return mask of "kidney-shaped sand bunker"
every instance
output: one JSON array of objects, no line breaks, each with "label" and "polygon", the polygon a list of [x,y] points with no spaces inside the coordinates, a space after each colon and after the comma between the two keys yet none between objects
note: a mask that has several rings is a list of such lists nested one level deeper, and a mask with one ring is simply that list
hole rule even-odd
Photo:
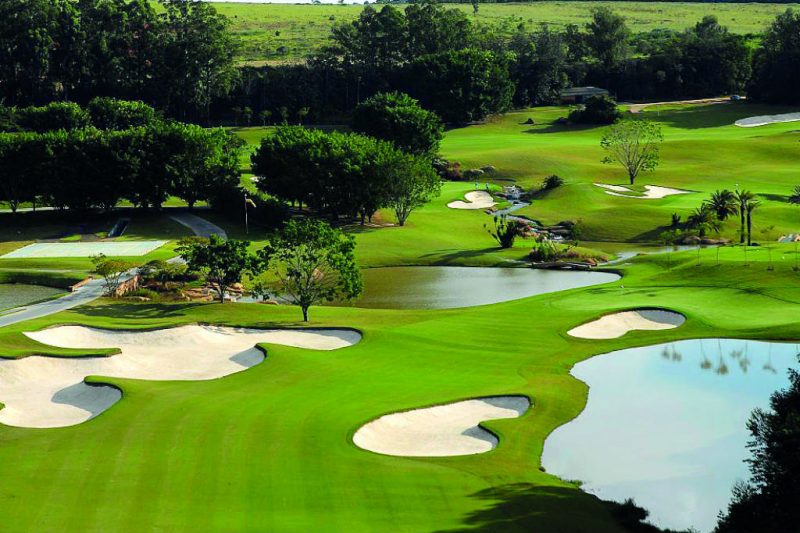
[{"label": "kidney-shaped sand bunker", "polygon": [[24,334],[30,338],[47,345],[65,348],[117,348],[121,353],[108,357],[62,358],[35,356],[12,360],[0,360],[0,400],[5,406],[0,412],[0,423],[19,427],[44,428],[71,426],[87,421],[108,409],[121,398],[121,391],[110,385],[87,384],[84,380],[87,376],[98,376],[150,380],[206,380],[219,378],[251,368],[264,360],[264,355],[255,344],[267,343],[319,350],[332,350],[356,344],[362,337],[357,331],[342,329],[266,330],[197,325],[188,325],[174,328],[151,331],[117,331],[78,326],[63,326]]},{"label": "kidney-shaped sand bunker", "polygon": [[661,309],[638,309],[614,313],[603,316],[595,320],[576,327],[568,331],[569,336],[588,339],[610,339],[620,337],[631,331],[638,330],[663,330],[677,328],[685,322],[685,318],[682,314],[672,311]]},{"label": "kidney-shaped sand bunker", "polygon": [[531,402],[527,397],[514,395],[479,398],[384,415],[359,428],[353,438],[353,442],[362,449],[388,455],[415,457],[435,457],[469,455],[487,452],[495,448],[499,442],[497,436],[479,426],[481,421],[519,417],[529,409]]}]

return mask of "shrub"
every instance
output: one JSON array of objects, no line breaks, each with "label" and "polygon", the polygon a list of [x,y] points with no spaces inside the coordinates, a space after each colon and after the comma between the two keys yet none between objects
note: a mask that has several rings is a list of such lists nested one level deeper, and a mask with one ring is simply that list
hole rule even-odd
[{"label": "shrub", "polygon": [[582,109],[577,109],[571,112],[569,116],[569,120],[574,123],[583,124],[611,124],[620,119],[622,115],[617,108],[616,102],[607,96],[593,96],[587,99]]},{"label": "shrub", "polygon": [[546,177],[542,183],[541,190],[551,190],[556,188],[564,184],[564,179],[555,174]]},{"label": "shrub", "polygon": [[794,187],[794,188],[791,195],[789,197],[789,202],[795,204],[800,204],[800,185],[798,185]]},{"label": "shrub", "polygon": [[508,220],[506,215],[495,215],[493,218],[493,228],[489,228],[485,223],[484,226],[489,234],[495,239],[502,248],[509,248],[513,247],[516,237],[523,234],[525,225],[516,220]]},{"label": "shrub", "polygon": [[545,239],[535,243],[529,255],[529,259],[533,262],[551,262],[556,261],[559,257],[559,252],[555,244],[550,239]]}]

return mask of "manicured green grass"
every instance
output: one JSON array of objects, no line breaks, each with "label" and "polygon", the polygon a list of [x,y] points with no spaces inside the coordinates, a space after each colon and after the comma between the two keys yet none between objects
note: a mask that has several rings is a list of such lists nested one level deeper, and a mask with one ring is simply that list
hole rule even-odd
[{"label": "manicured green grass", "polygon": [[[661,151],[661,163],[655,172],[639,175],[637,186],[651,184],[690,190],[696,193],[668,197],[660,200],[645,200],[614,197],[592,183],[627,184],[627,176],[620,166],[603,164],[604,153],[598,143],[606,127],[559,126],[553,121],[569,112],[567,108],[537,108],[510,113],[486,124],[448,131],[442,146],[442,154],[448,159],[460,161],[465,169],[491,164],[496,167],[500,178],[512,180],[524,187],[537,187],[546,175],[557,174],[566,180],[565,185],[542,196],[520,213],[551,224],[565,219],[581,220],[584,239],[600,241],[655,241],[669,223],[673,211],[685,217],[716,189],[746,188],[758,194],[762,205],[754,214],[754,239],[768,242],[785,233],[800,231],[800,209],[786,201],[794,186],[800,184],[795,165],[800,157],[800,128],[796,122],[753,128],[739,128],[732,124],[737,119],[755,115],[788,112],[796,109],[733,103],[717,105],[648,108],[641,116],[659,123],[663,127],[664,141]],[[738,221],[730,220],[722,235],[738,240]],[[530,116],[536,121],[535,127],[523,124]]]},{"label": "manicured green grass", "polygon": [[[800,336],[800,277],[785,261],[769,272],[763,252],[752,253],[749,268],[740,264],[740,249],[723,250],[719,267],[713,251],[704,251],[698,267],[695,252],[638,259],[620,282],[484,307],[442,311],[386,311],[340,308],[313,308],[313,326],[354,326],[365,333],[360,345],[333,352],[316,352],[270,345],[265,363],[245,372],[216,381],[167,383],[97,378],[93,381],[114,383],[125,391],[121,402],[87,424],[52,431],[0,427],[0,521],[11,531],[501,531],[620,531],[596,499],[538,469],[543,440],[551,430],[578,414],[586,399],[586,387],[567,373],[574,363],[599,352],[681,338],[715,336],[785,339]],[[528,394],[534,402],[531,412],[520,419],[495,421],[485,424],[500,435],[500,447],[486,455],[449,458],[398,458],[361,451],[351,443],[352,434],[364,422],[383,413],[457,399],[505,393]],[[193,322],[257,326],[298,326],[298,309],[255,305],[181,304],[176,305],[100,303],[0,331],[0,345],[6,357],[48,350],[18,333],[60,322],[119,328],[151,328]],[[635,332],[615,341],[583,341],[567,337],[568,328],[612,310],[658,305],[685,313],[689,321],[676,331]],[[52,350],[65,355],[78,355],[78,351]]]},{"label": "manicured green grass", "polygon": [[[480,4],[478,15],[474,15],[471,4],[450,4],[446,6],[464,11],[475,22],[501,34],[510,35],[520,25],[532,31],[544,23],[559,30],[568,24],[583,25],[589,20],[591,8],[607,5],[627,18],[627,23],[634,32],[644,32],[656,29],[682,30],[694,24],[706,15],[713,14],[734,33],[753,34],[761,32],[777,15],[789,7],[797,8],[797,4],[770,4],[659,2],[624,2],[545,1],[525,3]],[[240,59],[255,63],[272,62],[297,62],[326,44],[332,24],[353,21],[364,7],[360,5],[306,5],[214,3],[216,9],[231,20],[231,29],[241,40]]]}]

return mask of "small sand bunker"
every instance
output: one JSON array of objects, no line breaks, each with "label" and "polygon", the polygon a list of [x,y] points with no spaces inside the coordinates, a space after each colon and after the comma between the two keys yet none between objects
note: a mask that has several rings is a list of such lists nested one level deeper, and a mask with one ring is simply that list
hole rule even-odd
[{"label": "small sand bunker", "polygon": [[459,200],[448,203],[447,207],[454,209],[476,210],[485,209],[496,205],[490,193],[483,191],[472,191],[465,194],[466,202]]},{"label": "small sand bunker", "polygon": [[415,457],[435,457],[469,455],[487,452],[495,448],[499,439],[492,433],[480,427],[478,423],[488,420],[520,417],[530,408],[530,400],[523,396],[497,396],[470,400],[385,415],[362,426],[354,435],[353,442],[360,448],[382,454]]},{"label": "small sand bunker", "polygon": [[568,334],[574,337],[589,339],[610,339],[620,337],[633,330],[660,330],[673,329],[685,323],[685,317],[677,312],[655,309],[641,309],[621,312],[608,315],[569,330]]},{"label": "small sand bunker", "polygon": [[736,126],[748,128],[749,127],[756,127],[770,124],[800,121],[800,112],[795,112],[793,113],[789,113],[773,115],[765,115],[750,117],[738,120],[734,123]]},{"label": "small sand bunker", "polygon": [[594,185],[605,189],[605,193],[614,196],[636,199],[660,199],[672,195],[685,194],[692,193],[690,191],[651,185],[644,185],[645,192],[640,194],[625,186],[613,185],[598,183],[594,183]]},{"label": "small sand bunker", "polygon": [[25,333],[29,338],[48,345],[66,348],[118,348],[121,353],[108,357],[65,358],[34,356],[13,360],[0,360],[0,400],[5,406],[0,412],[0,423],[19,427],[44,428],[71,426],[87,421],[108,409],[121,398],[121,392],[113,386],[84,383],[87,376],[100,376],[149,380],[206,380],[219,378],[251,368],[264,360],[264,355],[255,344],[268,343],[320,350],[332,350],[352,345],[360,341],[360,334],[350,330],[266,330],[190,325],[155,331],[116,331],[77,326],[65,326]]}]

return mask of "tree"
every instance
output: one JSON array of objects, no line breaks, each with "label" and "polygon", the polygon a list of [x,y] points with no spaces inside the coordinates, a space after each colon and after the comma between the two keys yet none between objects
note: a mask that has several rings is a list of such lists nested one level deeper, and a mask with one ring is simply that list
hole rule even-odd
[{"label": "tree", "polygon": [[756,50],[753,61],[753,73],[748,90],[748,98],[760,101],[777,104],[797,104],[800,100],[800,93],[797,89],[800,84],[800,28],[800,14],[788,9],[782,14],[778,15],[761,40],[761,46]]},{"label": "tree", "polygon": [[510,66],[510,76],[514,80],[515,90],[513,101],[519,107],[534,105],[554,104],[558,102],[560,92],[569,85],[568,66],[568,44],[564,35],[551,30],[545,25],[539,31],[532,33],[518,31],[512,38],[509,44],[509,50],[515,54]]},{"label": "tree", "polygon": [[721,221],[725,221],[728,217],[737,213],[738,211],[738,206],[735,193],[726,189],[720,190],[716,190],[706,202],[710,209],[716,213],[716,217]]},{"label": "tree", "polygon": [[498,243],[504,249],[513,247],[516,237],[522,234],[524,227],[518,220],[508,220],[507,215],[506,214],[493,216],[493,228],[489,228],[485,223],[484,227],[487,231]]},{"label": "tree", "polygon": [[418,57],[405,66],[400,75],[400,83],[408,94],[419,100],[424,107],[437,113],[445,122],[460,123],[484,120],[490,114],[504,112],[510,108],[515,87],[509,76],[507,57],[488,51],[469,48],[456,51],[450,51]]},{"label": "tree", "polygon": [[262,126],[267,126],[268,123],[272,115],[272,111],[268,110],[269,109],[265,109],[259,112],[259,118],[262,124]]},{"label": "tree", "polygon": [[747,215],[747,205],[756,198],[752,192],[745,190],[736,190],[734,193],[737,205],[737,210],[740,216],[740,244],[744,244],[746,235],[745,226]]},{"label": "tree", "polygon": [[193,238],[181,241],[176,249],[187,264],[188,270],[201,273],[205,279],[217,293],[220,303],[224,303],[227,290],[233,284],[240,283],[245,273],[257,274],[263,268],[257,258],[248,251],[250,242],[231,239],[225,240],[216,235],[211,235],[209,239]]},{"label": "tree", "polygon": [[800,185],[796,185],[793,189],[791,194],[790,194],[788,199],[789,203],[796,204],[800,204]]},{"label": "tree", "polygon": [[592,9],[592,20],[586,24],[586,41],[592,54],[606,70],[610,70],[627,58],[628,50],[628,40],[630,36],[630,31],[625,23],[625,18],[615,13],[609,7],[600,7]]},{"label": "tree", "polygon": [[746,202],[744,206],[746,214],[747,230],[747,245],[750,246],[752,242],[751,243],[752,233],[752,215],[755,210],[760,206],[760,202],[755,200],[751,200]]},{"label": "tree", "polygon": [[654,171],[659,162],[659,144],[663,139],[660,127],[654,123],[644,120],[624,120],[612,125],[602,138],[600,143],[602,147],[608,154],[603,160],[604,163],[611,164],[616,163],[621,165],[627,172],[632,186],[640,172],[647,171]]},{"label": "tree", "polygon": [[428,202],[433,196],[438,195],[441,187],[441,180],[429,161],[420,157],[397,154],[393,157],[398,163],[394,164],[390,163],[382,168],[386,173],[387,191],[387,205],[393,209],[399,226],[404,226],[412,211]]},{"label": "tree", "polygon": [[146,126],[157,120],[157,115],[154,108],[139,101],[127,101],[110,98],[97,98],[91,100],[86,107],[91,124],[97,128],[107,130],[121,130],[136,127]]},{"label": "tree", "polygon": [[718,233],[721,228],[720,222],[715,212],[709,204],[705,203],[699,207],[695,209],[687,219],[687,227],[698,231],[700,237],[705,237],[710,232]]},{"label": "tree", "polygon": [[380,139],[389,141],[402,150],[418,155],[434,156],[437,152],[443,135],[443,124],[436,114],[421,107],[418,101],[403,93],[393,92],[376,94],[358,105],[354,111],[352,127],[356,131]]},{"label": "tree", "polygon": [[748,447],[751,455],[747,460],[751,476],[749,480],[734,487],[732,500],[725,512],[720,514],[715,533],[747,533],[756,531],[766,533],[780,533],[796,530],[800,517],[800,508],[797,504],[800,490],[797,480],[800,475],[800,456],[797,452],[800,447],[800,373],[793,369],[788,369],[790,383],[788,388],[776,392],[771,396],[769,409],[758,408],[754,410],[747,424],[751,437]]},{"label": "tree", "polygon": [[302,124],[304,119],[308,116],[310,112],[310,108],[307,106],[305,106],[298,109],[297,114],[298,120],[298,124]]},{"label": "tree", "polygon": [[259,257],[278,280],[275,296],[301,308],[304,322],[309,320],[308,308],[319,303],[359,297],[362,290],[362,281],[355,257],[355,239],[322,221],[313,219],[293,220],[288,222],[283,229],[270,238],[266,245],[259,253]]},{"label": "tree", "polygon": [[608,96],[593,96],[587,99],[582,109],[578,109],[570,113],[569,120],[576,123],[585,124],[612,124],[622,118],[622,113],[618,110],[616,102]]},{"label": "tree", "polygon": [[252,121],[253,112],[251,108],[247,106],[245,106],[242,110],[242,118],[244,122],[245,126],[250,126]]},{"label": "tree", "polygon": [[114,296],[121,283],[124,276],[137,265],[130,262],[108,258],[103,254],[98,254],[91,258],[96,273],[103,277],[104,281],[104,294],[107,296]]},{"label": "tree", "polygon": [[227,94],[237,76],[234,60],[238,44],[228,30],[229,20],[217,12],[215,8],[207,3],[181,0],[163,0],[162,29],[160,40],[161,53],[158,68],[153,74],[157,78],[164,106],[177,116],[184,117],[199,110],[202,119],[208,119],[211,101],[214,97]]}]

